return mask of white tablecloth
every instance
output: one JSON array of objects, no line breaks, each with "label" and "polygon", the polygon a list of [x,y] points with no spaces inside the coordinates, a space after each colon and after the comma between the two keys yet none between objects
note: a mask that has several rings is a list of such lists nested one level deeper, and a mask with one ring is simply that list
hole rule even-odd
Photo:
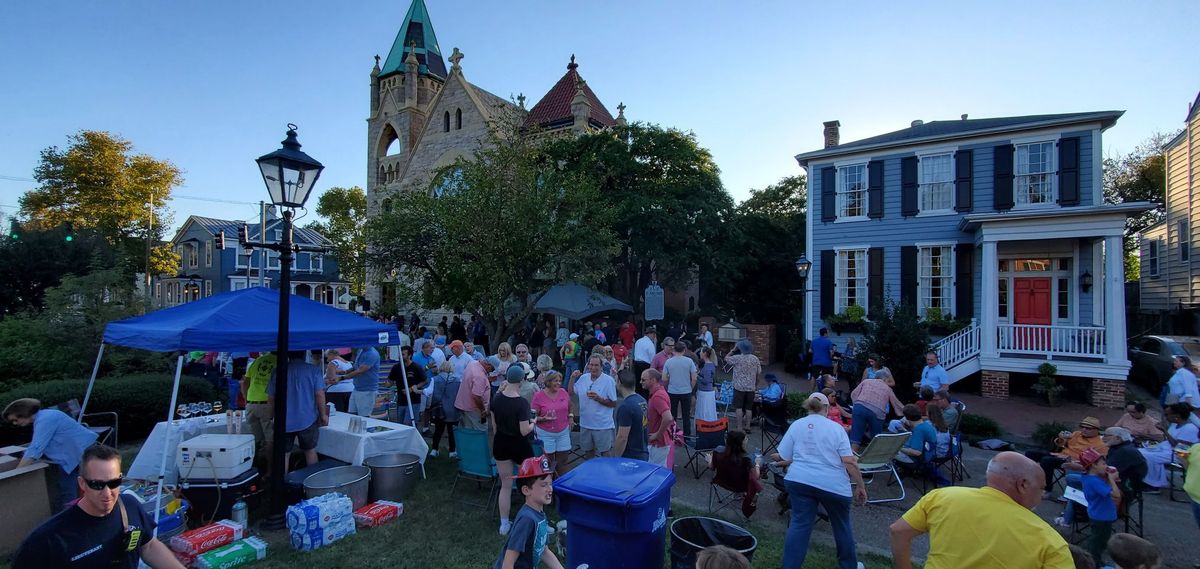
[{"label": "white tablecloth", "polygon": [[[422,465],[428,453],[428,446],[416,429],[410,426],[369,418],[365,418],[365,428],[385,427],[389,430],[377,432],[348,433],[351,415],[339,412],[330,417],[330,424],[320,429],[317,448],[317,453],[355,465],[361,465],[366,458],[396,452],[412,454],[419,457]],[[226,432],[226,415],[209,416],[177,421],[172,424],[161,422],[156,425],[127,471],[127,478],[156,481],[163,453],[167,452],[166,468],[164,472],[164,484],[175,484],[177,479],[175,460],[175,450],[181,442],[202,434]],[[241,433],[250,434],[249,426],[245,425]]]}]

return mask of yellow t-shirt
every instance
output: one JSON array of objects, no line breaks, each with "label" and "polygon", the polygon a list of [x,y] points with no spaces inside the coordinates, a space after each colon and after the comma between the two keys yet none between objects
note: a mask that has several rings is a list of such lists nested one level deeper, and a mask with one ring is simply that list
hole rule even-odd
[{"label": "yellow t-shirt", "polygon": [[1065,539],[1033,512],[1023,507],[1001,492],[989,487],[979,488],[951,487],[931,491],[902,516],[914,529],[930,533],[930,553],[923,567],[930,569],[993,568],[998,569],[1074,569],[1074,564]]},{"label": "yellow t-shirt", "polygon": [[266,353],[255,359],[246,372],[245,377],[249,384],[246,396],[247,402],[266,402],[268,397],[267,390],[268,384],[271,380],[276,364],[276,356],[272,353]]},{"label": "yellow t-shirt", "polygon": [[1193,444],[1190,448],[1187,460],[1188,460],[1187,470],[1188,474],[1185,479],[1184,488],[1186,492],[1193,501],[1200,502],[1200,444]]}]

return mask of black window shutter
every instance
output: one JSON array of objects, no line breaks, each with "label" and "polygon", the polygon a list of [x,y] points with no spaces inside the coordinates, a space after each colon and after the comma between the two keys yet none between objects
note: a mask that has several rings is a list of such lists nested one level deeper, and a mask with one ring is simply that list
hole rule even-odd
[{"label": "black window shutter", "polygon": [[877,314],[883,309],[884,301],[884,248],[879,247],[868,249],[868,305],[869,311],[872,315]]},{"label": "black window shutter", "polygon": [[973,207],[973,150],[960,150],[954,154],[955,166],[955,210],[959,212],[970,212]]},{"label": "black window shutter", "polygon": [[900,272],[901,284],[900,296],[901,304],[907,304],[915,309],[917,305],[917,299],[918,277],[917,269],[918,257],[918,248],[915,246],[901,246],[901,270]]},{"label": "black window shutter", "polygon": [[821,199],[822,203],[821,212],[821,222],[833,222],[836,218],[836,170],[833,166],[820,169],[821,177]]},{"label": "black window shutter", "polygon": [[833,250],[822,250],[820,258],[820,316],[824,318],[834,314],[835,296],[835,262],[836,252]]},{"label": "black window shutter", "polygon": [[1013,153],[1014,147],[1010,145],[1001,145],[994,148],[994,181],[993,188],[995,209],[1001,211],[1010,209],[1014,206],[1013,187]]},{"label": "black window shutter", "polygon": [[1080,201],[1079,172],[1079,138],[1062,138],[1058,143],[1059,161],[1059,205],[1078,205]]},{"label": "black window shutter", "polygon": [[868,163],[868,217],[873,219],[884,218],[883,193],[883,169],[884,163],[880,160],[876,160]]},{"label": "black window shutter", "polygon": [[956,298],[954,315],[958,318],[973,318],[974,302],[973,294],[974,262],[975,245],[971,243],[958,243],[955,248],[956,261],[955,280],[955,292]]},{"label": "black window shutter", "polygon": [[916,215],[919,211],[917,195],[918,181],[917,169],[918,165],[918,158],[914,156],[901,159],[901,212],[903,216],[907,217]]}]

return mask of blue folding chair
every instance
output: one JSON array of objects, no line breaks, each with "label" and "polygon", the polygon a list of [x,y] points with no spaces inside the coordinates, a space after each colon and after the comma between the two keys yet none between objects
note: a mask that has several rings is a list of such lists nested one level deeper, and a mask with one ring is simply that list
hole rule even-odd
[{"label": "blue folding chair", "polygon": [[496,465],[490,450],[487,431],[454,426],[453,429],[459,455],[458,470],[450,490],[451,497],[453,497],[459,480],[475,481],[477,489],[481,489],[484,484],[488,484],[488,493],[485,501],[481,502],[459,498],[459,502],[479,507],[485,511],[496,505],[500,482]]},{"label": "blue folding chair", "polygon": [[733,401],[734,393],[731,380],[720,383],[716,398],[716,403],[719,409],[723,406],[722,414],[726,416],[730,416],[730,409]]}]

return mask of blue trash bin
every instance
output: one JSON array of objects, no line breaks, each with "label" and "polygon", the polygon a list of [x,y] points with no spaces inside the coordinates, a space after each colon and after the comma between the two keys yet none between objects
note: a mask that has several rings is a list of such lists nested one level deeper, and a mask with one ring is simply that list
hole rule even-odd
[{"label": "blue trash bin", "polygon": [[554,482],[554,490],[558,498],[558,512],[568,521],[567,542],[567,567],[579,567],[586,564],[589,569],[638,569],[663,566],[668,512],[670,508],[670,493],[676,478],[671,471],[643,461],[619,458],[596,458],[586,462]]}]

